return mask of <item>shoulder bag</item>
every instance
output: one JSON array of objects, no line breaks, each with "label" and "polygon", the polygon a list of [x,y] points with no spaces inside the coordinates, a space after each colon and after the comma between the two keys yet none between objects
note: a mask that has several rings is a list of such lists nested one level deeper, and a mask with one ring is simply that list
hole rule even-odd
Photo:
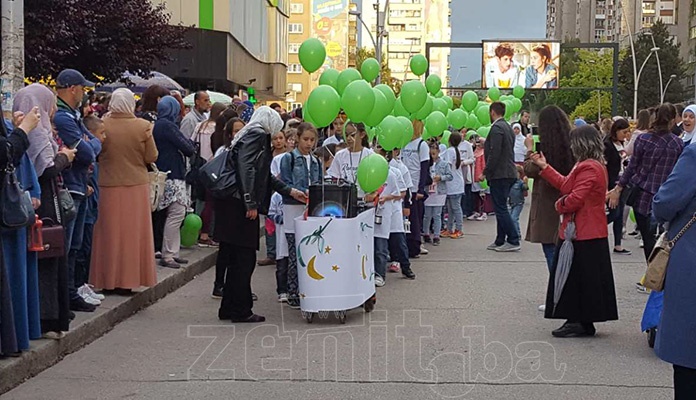
[{"label": "shoulder bag", "polygon": [[165,185],[168,174],[168,172],[160,172],[155,163],[151,163],[150,166],[151,171],[148,172],[150,189],[150,198],[151,212],[155,212],[160,202],[160,200],[165,190]]},{"label": "shoulder bag", "polygon": [[664,288],[665,278],[671,250],[677,242],[696,221],[696,212],[689,221],[677,234],[672,240],[667,240],[667,232],[662,233],[659,237],[648,259],[648,265],[645,278],[644,286],[649,289],[661,292]]},{"label": "shoulder bag", "polygon": [[71,193],[63,186],[62,178],[58,178],[54,187],[54,194],[57,199],[58,206],[56,211],[60,222],[66,223],[76,218],[78,210],[75,206]]},{"label": "shoulder bag", "polygon": [[14,229],[18,229],[32,225],[34,221],[34,211],[30,195],[28,192],[23,189],[16,175],[15,168],[12,162],[11,145],[8,143],[6,147],[7,157],[7,164],[4,170],[3,186],[0,195],[2,204],[0,210],[0,225],[5,228]]},{"label": "shoulder bag", "polygon": [[237,187],[237,177],[236,170],[234,163],[231,159],[231,153],[229,149],[225,149],[219,154],[200,168],[199,181],[206,189],[210,191],[213,197],[221,199],[240,194]]},{"label": "shoulder bag", "polygon": [[194,142],[195,150],[194,154],[190,159],[190,168],[185,177],[185,182],[192,187],[192,196],[197,199],[201,200],[205,200],[205,187],[202,186],[199,179],[200,173],[200,168],[208,161],[201,157],[201,146],[200,139],[203,128],[208,126],[209,122],[207,121],[200,125],[196,135],[196,139]]}]

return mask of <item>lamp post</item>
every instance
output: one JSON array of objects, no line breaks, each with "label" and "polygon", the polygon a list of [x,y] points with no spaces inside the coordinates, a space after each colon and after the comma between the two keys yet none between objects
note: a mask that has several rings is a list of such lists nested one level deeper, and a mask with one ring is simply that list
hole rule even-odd
[{"label": "lamp post", "polygon": [[[598,125],[601,121],[601,93],[599,87],[600,86],[599,81],[597,69],[596,67],[592,69],[594,69],[596,80],[597,89],[598,103],[598,120],[597,118]],[[589,60],[589,63],[596,65],[596,61],[594,60]]]},{"label": "lamp post", "polygon": [[[659,79],[660,87],[660,93],[662,94],[664,91],[663,86],[663,82],[661,70],[661,66],[658,52],[655,53],[657,62]],[[654,36],[651,31],[647,31],[643,34],[650,37],[653,45],[653,48],[657,48]],[[662,97],[664,96],[661,96],[661,104],[662,102]]]},{"label": "lamp post", "polygon": [[[633,37],[631,32],[631,28],[627,17],[621,19],[623,20],[625,19],[628,33],[630,46],[632,57],[632,61],[634,81],[634,97],[633,120],[637,119],[637,89],[638,73],[636,61],[635,46],[634,48]],[[624,12],[623,0],[619,0],[619,6]],[[635,22],[635,16],[634,19]]]},{"label": "lamp post", "polygon": [[384,13],[380,12],[380,0],[376,0],[374,6],[377,18],[376,23],[377,36],[376,40],[370,29],[362,18],[362,13],[359,11],[349,11],[349,15],[353,15],[360,21],[362,25],[367,31],[373,44],[375,51],[375,57],[380,67],[380,73],[375,80],[377,84],[381,84],[382,56],[382,51],[383,37],[385,37],[387,33],[384,29],[384,18],[389,6],[389,0],[386,0]]},{"label": "lamp post", "polygon": [[677,77],[677,75],[673,74],[670,77],[670,78],[665,86],[664,91],[661,92],[661,98],[660,102],[661,104],[664,103],[664,98],[668,89],[669,85],[670,85],[671,81]]},{"label": "lamp post", "polygon": [[459,66],[458,72],[454,80],[454,85],[456,85],[460,76],[462,70],[467,68],[467,66]]},{"label": "lamp post", "polygon": [[654,47],[650,50],[650,54],[646,58],[641,66],[640,70],[638,72],[634,81],[634,119],[636,118],[637,112],[638,92],[638,88],[640,77],[645,66],[647,62],[653,54],[660,50],[658,47]]}]

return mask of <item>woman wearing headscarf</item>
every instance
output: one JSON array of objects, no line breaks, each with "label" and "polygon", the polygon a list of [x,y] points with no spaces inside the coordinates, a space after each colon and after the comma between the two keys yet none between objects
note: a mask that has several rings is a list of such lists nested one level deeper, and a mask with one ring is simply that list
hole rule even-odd
[{"label": "woman wearing headscarf", "polygon": [[241,112],[239,111],[242,107],[238,107],[238,113],[240,113],[240,117],[244,122],[248,124],[250,121],[254,113],[254,104],[249,101],[246,101],[242,104],[246,106]]},{"label": "woman wearing headscarf", "polygon": [[228,155],[237,172],[237,189],[236,194],[227,198],[215,200],[215,212],[216,216],[215,237],[221,242],[217,263],[227,269],[223,296],[218,315],[221,320],[231,320],[235,322],[262,322],[266,319],[252,312],[251,278],[256,264],[256,252],[259,246],[260,229],[258,215],[267,213],[272,192],[276,191],[283,195],[288,195],[303,203],[307,200],[305,194],[282,183],[269,172],[272,156],[271,135],[282,129],[282,121],[278,113],[269,107],[263,106],[256,111],[249,123],[236,134],[231,144]]},{"label": "woman wearing headscarf", "polygon": [[135,116],[135,101],[133,93],[129,89],[122,88],[115,90],[109,104],[109,113],[104,119],[104,125],[108,134],[103,144],[99,159],[99,186],[100,196],[98,209],[99,217],[94,229],[93,249],[91,257],[90,281],[95,287],[111,291],[124,292],[143,286],[153,286],[156,282],[156,275],[150,214],[149,183],[147,166],[156,161],[158,153],[152,134],[153,124]]},{"label": "woman wearing headscarf", "polygon": [[[69,167],[77,151],[66,148],[60,149],[54,135],[51,120],[56,110],[56,96],[49,88],[39,84],[32,84],[18,91],[14,100],[13,110],[27,114],[34,106],[38,106],[41,120],[29,136],[28,158],[34,168],[40,188],[40,203],[36,213],[42,220],[45,226],[65,224],[61,211],[55,207],[55,200],[62,183],[60,173]],[[69,307],[67,259],[64,257],[38,259],[38,273],[40,324],[41,333],[47,338],[61,338],[69,329],[70,312]]]},{"label": "woman wearing headscarf", "polygon": [[177,124],[177,120],[180,112],[180,105],[172,96],[165,96],[159,103],[157,107],[158,113],[158,118],[154,126],[153,134],[159,155],[156,162],[159,171],[169,171],[167,178],[164,192],[157,210],[166,210],[167,215],[163,234],[161,266],[178,269],[180,264],[187,264],[187,260],[179,258],[180,244],[180,227],[185,217],[187,209],[190,203],[185,181],[186,165],[186,157],[194,156],[195,150],[193,142],[181,132]]},{"label": "woman wearing headscarf", "polygon": [[682,140],[684,141],[684,145],[687,146],[692,143],[696,142],[696,140],[694,140],[694,136],[696,136],[696,105],[688,105],[684,110],[682,114],[682,127],[683,131]]}]

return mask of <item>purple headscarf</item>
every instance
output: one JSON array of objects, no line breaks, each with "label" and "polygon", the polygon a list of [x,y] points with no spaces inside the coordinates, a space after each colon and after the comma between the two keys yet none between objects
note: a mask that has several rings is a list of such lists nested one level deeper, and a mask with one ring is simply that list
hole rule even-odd
[{"label": "purple headscarf", "polygon": [[38,106],[41,119],[39,125],[31,132],[27,132],[30,145],[27,151],[27,155],[33,164],[36,171],[37,177],[40,177],[46,169],[54,165],[54,159],[58,150],[58,146],[53,136],[53,133],[50,116],[56,106],[56,98],[54,93],[50,89],[43,85],[36,83],[19,90],[15,96],[13,103],[13,112],[19,111],[27,114],[36,106]]}]

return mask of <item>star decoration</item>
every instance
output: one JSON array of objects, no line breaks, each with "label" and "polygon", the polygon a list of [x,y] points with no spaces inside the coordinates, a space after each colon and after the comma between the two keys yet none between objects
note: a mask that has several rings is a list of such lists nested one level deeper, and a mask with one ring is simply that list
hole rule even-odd
[{"label": "star decoration", "polygon": [[300,293],[299,296],[303,299],[307,296],[303,293]]},{"label": "star decoration", "polygon": [[336,265],[335,264],[332,268],[332,269],[334,272],[338,272],[340,268]]},{"label": "star decoration", "polygon": [[330,254],[330,253],[332,249],[330,246],[326,246],[325,251],[326,254]]}]

